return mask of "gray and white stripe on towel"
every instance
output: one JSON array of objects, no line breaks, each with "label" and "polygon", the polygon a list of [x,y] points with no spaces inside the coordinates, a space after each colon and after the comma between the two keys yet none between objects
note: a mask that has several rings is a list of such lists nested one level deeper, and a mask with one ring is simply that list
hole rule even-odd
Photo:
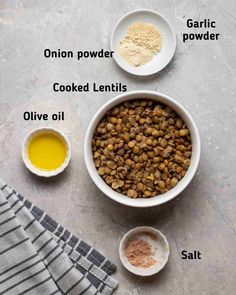
[{"label": "gray and white stripe on towel", "polygon": [[47,295],[58,294],[78,294],[91,295],[98,294],[107,295],[111,294],[118,284],[116,280],[110,276],[116,270],[116,266],[96,250],[80,239],[72,234],[65,228],[59,224],[42,210],[13,190],[0,179],[0,295],[15,295],[32,294],[36,295],[41,294]]}]

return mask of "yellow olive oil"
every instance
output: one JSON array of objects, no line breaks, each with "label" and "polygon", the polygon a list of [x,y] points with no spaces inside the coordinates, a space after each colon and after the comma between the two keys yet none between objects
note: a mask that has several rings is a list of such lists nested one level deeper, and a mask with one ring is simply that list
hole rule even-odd
[{"label": "yellow olive oil", "polygon": [[66,144],[63,139],[54,134],[50,133],[43,133],[36,136],[29,142],[28,151],[28,155],[31,162],[36,168],[43,170],[50,171],[54,170],[58,168],[62,165],[65,160],[67,152]]}]

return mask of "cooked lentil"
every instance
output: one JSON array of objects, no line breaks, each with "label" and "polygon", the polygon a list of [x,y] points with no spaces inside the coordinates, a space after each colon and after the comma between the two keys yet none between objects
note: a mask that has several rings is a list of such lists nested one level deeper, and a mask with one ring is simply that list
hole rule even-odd
[{"label": "cooked lentil", "polygon": [[143,198],[152,197],[166,192],[176,186],[179,181],[183,178],[190,164],[192,149],[190,133],[185,123],[173,109],[167,106],[151,100],[144,99],[140,100],[127,101],[109,110],[99,123],[95,131],[92,143],[92,147],[95,164],[99,174],[107,184],[119,193],[126,195],[131,198]]}]

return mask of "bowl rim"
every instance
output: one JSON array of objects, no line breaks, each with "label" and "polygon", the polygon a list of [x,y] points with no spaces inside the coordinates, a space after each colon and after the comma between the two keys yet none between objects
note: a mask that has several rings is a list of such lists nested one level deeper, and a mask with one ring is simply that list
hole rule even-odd
[{"label": "bowl rim", "polygon": [[[96,186],[107,196],[111,199],[121,204],[133,207],[145,208],[152,207],[163,204],[171,200],[181,193],[188,185],[191,181],[196,172],[199,163],[201,151],[200,138],[197,127],[190,113],[178,102],[169,96],[155,91],[139,90],[128,92],[116,96],[104,104],[95,114],[90,122],[85,136],[84,147],[84,157],[86,166],[89,174]],[[99,176],[93,160],[92,151],[92,140],[95,128],[108,110],[125,101],[136,99],[150,99],[158,101],[161,103],[168,105],[174,109],[185,122],[190,130],[193,147],[192,148],[192,155],[190,165],[185,175],[176,186],[167,192],[151,198],[141,198],[133,199],[118,193],[105,183],[105,181]]]},{"label": "bowl rim", "polygon": [[[118,66],[128,73],[137,76],[143,77],[152,75],[156,74],[164,69],[170,62],[173,58],[176,51],[177,43],[177,41],[176,34],[172,25],[166,16],[165,16],[161,13],[151,9],[137,9],[130,11],[121,17],[116,23],[113,29],[111,34],[110,45],[111,50],[114,51],[114,59]],[[145,12],[152,13],[163,19],[166,23],[170,29],[174,44],[173,45],[173,51],[167,63],[163,65],[160,69],[151,71],[148,73],[139,73],[135,72],[123,67],[122,65],[116,57],[116,53],[115,55],[116,50],[114,46],[114,37],[118,27],[124,19],[135,13],[139,13],[140,12]]]},{"label": "bowl rim", "polygon": [[[69,141],[66,135],[58,129],[50,127],[38,127],[28,132],[28,133],[25,137],[22,144],[22,159],[27,169],[32,173],[40,177],[44,177],[47,178],[55,176],[61,173],[66,169],[69,164],[71,157],[71,146]],[[28,154],[27,152],[29,143],[32,138],[38,134],[42,133],[45,132],[50,132],[55,134],[60,137],[64,140],[66,146],[67,154],[65,159],[63,163],[59,167],[55,169],[50,171],[42,170],[33,165],[29,159]]]},{"label": "bowl rim", "polygon": [[[159,230],[154,227],[148,226],[139,226],[132,229],[125,233],[120,241],[119,248],[119,257],[122,264],[127,270],[136,275],[143,276],[143,277],[150,276],[154,275],[161,271],[166,265],[169,259],[170,251],[170,246],[168,241],[165,235]],[[162,239],[166,247],[166,258],[162,266],[158,268],[155,270],[154,268],[152,272],[145,271],[145,269],[141,271],[140,272],[138,268],[136,272],[133,268],[129,267],[128,263],[123,259],[123,248],[127,242],[132,236],[146,231],[147,232],[153,233],[157,236]]]}]

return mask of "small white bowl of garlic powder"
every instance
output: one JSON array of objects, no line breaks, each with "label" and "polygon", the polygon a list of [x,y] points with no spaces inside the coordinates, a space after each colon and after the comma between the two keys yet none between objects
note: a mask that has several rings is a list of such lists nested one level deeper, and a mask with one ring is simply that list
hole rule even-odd
[{"label": "small white bowl of garlic powder", "polygon": [[171,60],[174,55],[176,47],[176,36],[172,26],[168,20],[162,15],[152,10],[145,10],[136,10],[127,14],[119,20],[114,29],[111,38],[111,50],[114,51],[114,58],[118,65],[126,71],[132,74],[140,76],[145,76],[154,74],[162,70]]}]

